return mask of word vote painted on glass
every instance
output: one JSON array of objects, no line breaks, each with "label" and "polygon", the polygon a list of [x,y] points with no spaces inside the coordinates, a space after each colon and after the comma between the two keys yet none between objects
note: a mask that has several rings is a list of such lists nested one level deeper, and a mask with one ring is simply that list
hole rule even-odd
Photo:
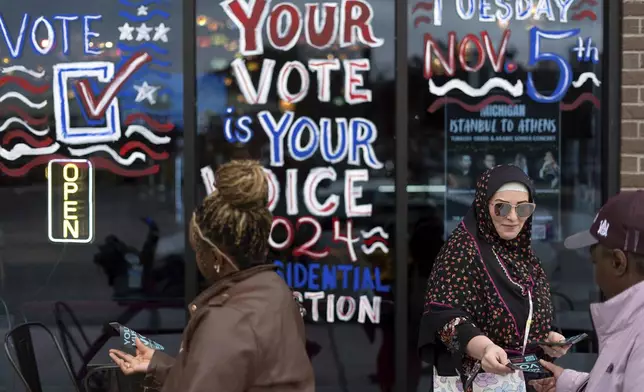
[{"label": "word vote painted on glass", "polygon": [[[379,47],[384,43],[384,39],[377,38],[371,25],[374,10],[367,2],[359,0],[345,0],[337,4],[306,3],[303,11],[292,3],[282,2],[272,6],[268,0],[228,0],[221,3],[226,14],[239,29],[240,53],[245,56],[264,55],[264,44],[262,37],[265,29],[270,47],[282,51],[290,50],[302,40],[315,49],[327,49],[337,42],[342,49],[357,44],[369,47]],[[314,120],[306,116],[297,118],[292,111],[286,111],[277,119],[268,110],[257,113],[256,119],[269,138],[271,166],[282,167],[286,155],[298,161],[304,161],[319,152],[326,162],[333,164],[346,160],[351,165],[361,166],[360,154],[367,166],[376,169],[384,167],[376,157],[371,145],[377,138],[377,129],[371,121],[364,118],[342,118]],[[332,73],[338,71],[344,71],[344,102],[353,105],[372,102],[372,91],[364,87],[365,78],[364,73],[371,70],[370,59],[364,58],[340,60],[326,57],[318,59],[311,59],[305,64],[299,61],[287,61],[275,75],[276,60],[263,58],[258,83],[253,83],[245,59],[239,58],[230,63],[237,84],[247,103],[259,105],[266,104],[274,81],[276,92],[281,100],[290,104],[296,104],[307,97],[311,83],[311,74],[315,75],[317,83],[317,99],[322,102],[330,102]],[[226,117],[224,135],[229,142],[248,142],[253,138],[252,119],[249,115],[235,119]],[[294,89],[290,79],[292,74],[298,74],[299,86]],[[337,141],[334,146],[330,139],[337,134]],[[310,142],[303,145],[305,134]]]},{"label": "word vote painted on glass", "polygon": [[[3,140],[0,150],[0,173],[12,177],[20,177],[54,159],[85,158],[97,169],[108,170],[120,176],[136,177],[154,174],[161,170],[157,162],[168,159],[172,138],[166,135],[174,129],[174,123],[154,120],[149,113],[165,114],[158,104],[162,95],[172,94],[172,89],[166,85],[172,74],[161,69],[171,67],[171,63],[162,57],[170,53],[166,45],[169,41],[169,2],[148,1],[137,5],[123,0],[118,6],[119,26],[104,23],[103,15],[77,15],[73,7],[50,16],[25,12],[18,18],[10,18],[0,12],[0,52],[9,54],[0,70],[0,85],[12,85],[0,97],[5,114],[0,124]],[[63,57],[69,55],[84,60],[56,62],[51,69],[37,64],[23,54],[32,52],[38,56]],[[52,111],[54,120],[50,123],[48,116]],[[113,37],[114,43],[105,37]]]}]

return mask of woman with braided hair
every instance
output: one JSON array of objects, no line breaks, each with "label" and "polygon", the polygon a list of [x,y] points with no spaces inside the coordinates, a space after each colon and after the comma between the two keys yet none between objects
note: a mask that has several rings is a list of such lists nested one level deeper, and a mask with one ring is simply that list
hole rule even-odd
[{"label": "woman with braided hair", "polygon": [[196,253],[198,269],[212,285],[198,296],[189,308],[191,317],[185,330],[179,355],[175,360],[162,352],[152,350],[137,340],[137,353],[135,357],[118,350],[110,350],[110,356],[125,374],[146,373],[146,385],[164,392],[197,392],[224,391],[228,392],[277,391],[314,391],[313,371],[305,347],[305,331],[300,309],[288,287],[275,271],[273,264],[266,264],[272,220],[272,216],[268,208],[268,184],[262,167],[256,161],[238,160],[222,165],[215,174],[216,190],[207,197],[193,215],[190,225],[191,243]]}]

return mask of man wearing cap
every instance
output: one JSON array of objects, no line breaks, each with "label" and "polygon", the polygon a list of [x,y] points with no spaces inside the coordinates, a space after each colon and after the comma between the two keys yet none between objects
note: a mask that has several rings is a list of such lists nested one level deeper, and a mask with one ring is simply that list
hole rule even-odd
[{"label": "man wearing cap", "polygon": [[599,356],[590,374],[562,368],[549,362],[542,361],[542,365],[552,373],[553,377],[534,381],[530,383],[539,392],[644,392],[644,190],[634,192],[623,192],[613,197],[601,208],[590,229],[567,238],[564,244],[569,250],[589,247],[594,265],[596,283],[608,299],[604,303],[591,304],[591,312],[599,343]]}]

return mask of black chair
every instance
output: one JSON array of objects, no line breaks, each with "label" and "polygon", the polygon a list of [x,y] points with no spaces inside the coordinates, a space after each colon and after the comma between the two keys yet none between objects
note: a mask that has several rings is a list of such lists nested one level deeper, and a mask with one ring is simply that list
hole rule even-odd
[{"label": "black chair", "polygon": [[6,321],[8,330],[12,329],[12,325],[11,316],[10,312],[6,303],[1,297],[0,299],[0,305],[2,308],[0,310],[4,310],[5,316]]},{"label": "black chair", "polygon": [[[42,387],[31,334],[32,329],[40,329],[47,333],[57,349],[63,364],[67,372],[75,392],[81,392],[73,372],[63,353],[61,347],[53,334],[43,323],[29,322],[17,326],[5,334],[4,347],[7,358],[26,388],[28,392],[42,392]],[[17,359],[12,354],[11,346],[15,352]]]},{"label": "black chair", "polygon": [[[80,375],[86,372],[86,364],[83,360],[85,354],[91,345],[91,343],[77,317],[67,303],[60,301],[54,305],[54,312],[55,322],[59,332],[59,337],[63,352],[66,359],[76,376],[77,382],[81,381]],[[74,359],[71,350],[73,348],[75,356],[80,360],[79,366],[75,366]],[[77,341],[72,333],[72,328],[75,329],[80,338]],[[66,318],[71,321],[71,325],[64,322]]]},{"label": "black chair", "polygon": [[83,383],[84,392],[139,392],[145,390],[143,383],[145,376],[140,374],[125,376],[116,364],[108,365],[88,366],[88,370]]}]

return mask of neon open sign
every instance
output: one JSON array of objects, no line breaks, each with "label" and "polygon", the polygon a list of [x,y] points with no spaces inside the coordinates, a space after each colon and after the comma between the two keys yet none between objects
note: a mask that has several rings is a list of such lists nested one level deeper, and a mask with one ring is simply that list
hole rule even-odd
[{"label": "neon open sign", "polygon": [[94,236],[94,183],[92,163],[88,160],[74,159],[56,159],[48,162],[48,234],[50,241],[66,243],[88,243],[92,241]]}]

